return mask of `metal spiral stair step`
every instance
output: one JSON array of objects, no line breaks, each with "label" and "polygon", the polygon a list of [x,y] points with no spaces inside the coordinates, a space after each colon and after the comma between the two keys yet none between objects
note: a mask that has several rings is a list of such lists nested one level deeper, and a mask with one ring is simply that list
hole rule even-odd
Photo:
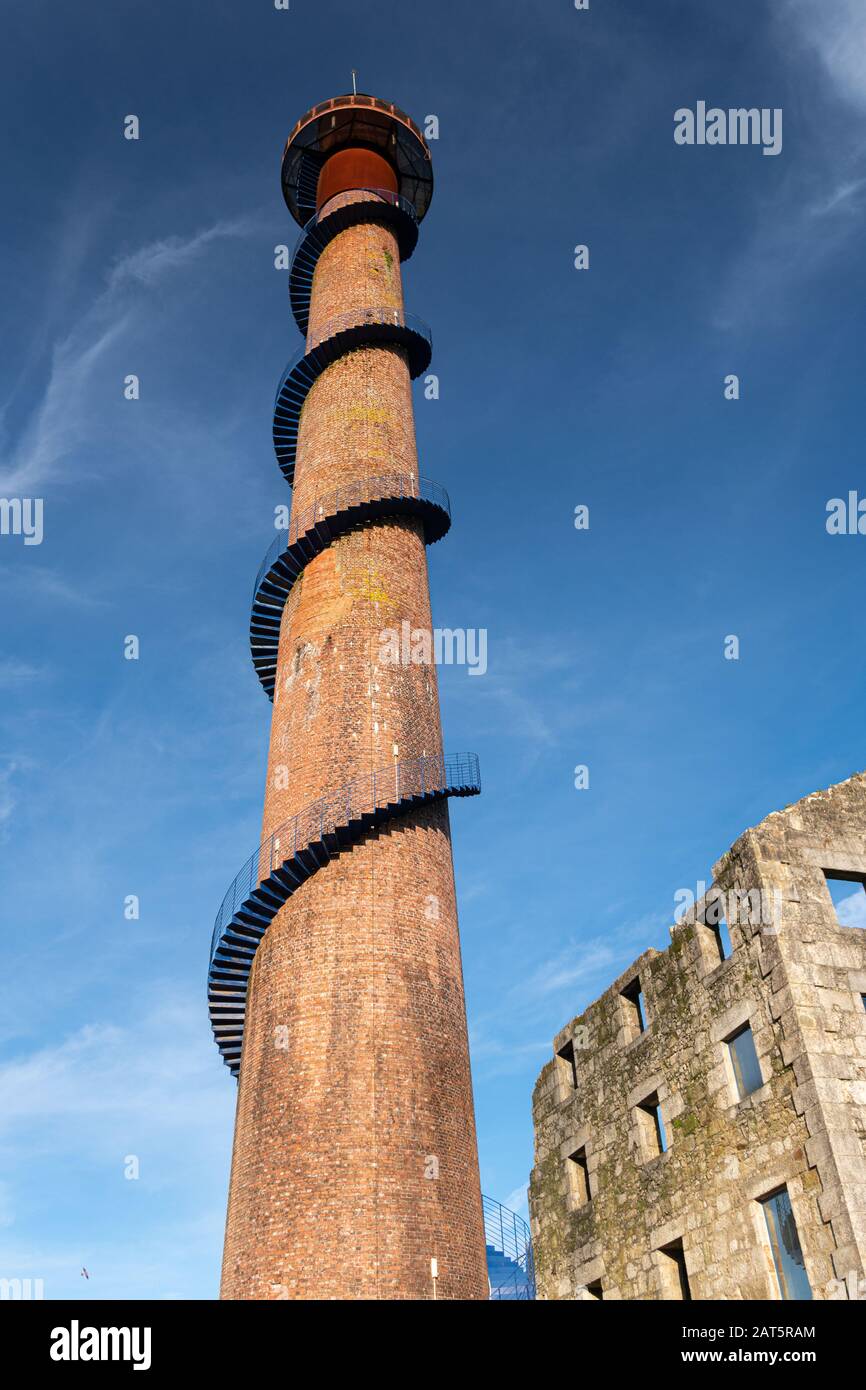
[{"label": "metal spiral stair step", "polygon": [[316,208],[319,176],[326,157],[316,149],[306,149],[301,152],[298,164],[296,180],[296,187],[299,209],[311,211]]},{"label": "metal spiral stair step", "polygon": [[288,483],[293,483],[300,417],[310,389],[326,369],[349,352],[371,346],[399,346],[406,350],[410,375],[413,379],[425,372],[432,358],[432,338],[429,328],[419,318],[388,307],[374,307],[338,316],[325,325],[323,339],[308,352],[303,349],[291,359],[279,384],[274,407],[273,436],[275,451],[281,469]]},{"label": "metal spiral stair step", "polygon": [[433,544],[446,534],[450,526],[450,503],[445,489],[430,480],[402,474],[359,480],[312,504],[288,533],[288,543],[280,535],[269,548],[255,580],[250,621],[250,641],[253,664],[268,697],[274,699],[280,626],[285,604],[292,587],[312,558],[321,553],[335,539],[359,526],[401,516],[415,516],[423,522],[425,544]]},{"label": "metal spiral stair step", "polygon": [[315,270],[322,252],[339,233],[351,227],[367,223],[376,223],[390,227],[396,235],[401,262],[412,256],[418,239],[418,220],[414,206],[409,200],[387,190],[371,189],[352,190],[354,201],[341,204],[329,210],[328,206],[311,218],[299,237],[293,252],[289,274],[289,298],[294,318],[301,332],[306,335],[309,325],[310,301]]},{"label": "metal spiral stair step", "polygon": [[224,899],[212,933],[208,983],[209,1012],[216,1042],[227,1066],[237,1076],[243,1041],[243,1017],[240,1007],[226,1009],[229,999],[242,1003],[256,950],[274,916],[289,897],[322,867],[371,832],[402,814],[445,797],[473,795],[481,791],[477,755],[461,754],[448,757],[436,755],[397,762],[339,788],[337,792],[310,805],[271,835],[241,869]]}]

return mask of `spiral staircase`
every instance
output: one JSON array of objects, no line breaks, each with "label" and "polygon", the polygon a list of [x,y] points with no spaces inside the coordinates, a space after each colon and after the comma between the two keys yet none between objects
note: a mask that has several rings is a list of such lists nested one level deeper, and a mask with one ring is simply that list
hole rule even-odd
[{"label": "spiral staircase", "polygon": [[[394,762],[339,786],[300,811],[261,843],[232,880],[218,912],[212,934],[208,975],[208,1002],[212,1028],[220,1053],[233,1075],[239,1076],[248,980],[257,948],[280,906],[319,869],[397,816],[445,798],[472,796],[480,791],[478,760],[474,754],[428,756]],[[443,487],[413,474],[395,473],[343,485],[291,517],[289,529],[272,543],[259,569],[253,589],[250,636],[253,665],[268,697],[274,699],[280,626],[287,597],[307,565],[336,539],[356,527],[407,515],[420,519],[426,544],[440,540],[450,527],[450,505]],[[311,387],[329,366],[354,349],[380,345],[403,347],[412,379],[425,372],[433,352],[429,328],[417,319],[389,306],[341,314],[325,324],[315,345],[305,346],[291,359],[279,383],[274,409],[273,436],[277,461],[288,484],[293,485],[301,413]],[[367,222],[381,223],[394,231],[402,260],[411,255],[418,237],[418,216],[411,200],[383,189],[357,189],[337,203],[328,204],[308,221],[295,247],[289,274],[289,298],[298,329],[307,334],[313,281],[320,254],[341,230]]]}]

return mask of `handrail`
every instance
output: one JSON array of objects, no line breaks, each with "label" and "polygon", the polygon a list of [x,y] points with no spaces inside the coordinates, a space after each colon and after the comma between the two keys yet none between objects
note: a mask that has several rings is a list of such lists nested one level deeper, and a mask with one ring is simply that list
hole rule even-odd
[{"label": "handrail", "polygon": [[349,311],[327,321],[322,327],[321,335],[308,351],[305,345],[298,349],[287,364],[279,383],[276,395],[276,405],[279,406],[281,393],[292,373],[304,359],[314,357],[318,349],[342,332],[350,329],[370,326],[389,325],[409,330],[419,336],[432,348],[432,334],[428,325],[417,316],[391,306],[373,306]]},{"label": "handrail", "polygon": [[[388,203],[406,213],[414,222],[418,221],[416,209],[410,200],[390,190],[372,187],[343,190],[332,197],[305,224],[296,240],[290,263],[293,264],[304,242],[315,229],[331,215],[327,210],[334,198],[356,193],[372,195],[375,199]],[[371,199],[353,199],[353,201],[366,202]],[[339,206],[350,206],[349,202]],[[332,207],[331,212],[336,211]]]},{"label": "handrail", "polygon": [[273,413],[273,440],[278,463],[288,482],[293,483],[301,414],[311,388],[326,369],[348,353],[369,346],[396,345],[405,351],[410,378],[415,379],[427,368],[432,356],[432,336],[429,327],[419,318],[393,306],[371,306],[346,312],[327,321],[321,328],[321,335],[313,346],[300,348],[289,361],[278,384]]},{"label": "handrail", "polygon": [[331,111],[353,108],[360,110],[371,109],[390,116],[408,128],[419,141],[429,161],[430,155],[422,131],[411,117],[394,104],[366,94],[352,93],[332,98],[313,107],[298,119],[286,142],[285,151],[287,151],[296,137],[306,125]]},{"label": "handrail", "polygon": [[216,917],[211,941],[210,958],[212,963],[223,931],[231,923],[235,912],[273,872],[311,845],[336,834],[337,830],[373,811],[421,796],[442,795],[463,789],[480,790],[479,758],[473,753],[446,755],[428,755],[396,762],[356,778],[308,805],[264,840],[240,869],[228,889]]},{"label": "handrail", "polygon": [[[494,1199],[482,1195],[485,1241],[519,1268],[510,1272],[508,1277],[515,1298],[534,1299],[536,1290],[531,1235],[529,1227],[523,1218]],[[502,1297],[501,1290],[508,1285],[501,1285],[493,1297]]]},{"label": "handrail", "polygon": [[376,327],[387,325],[407,330],[419,336],[432,348],[432,333],[430,328],[420,317],[393,306],[370,306],[351,310],[333,317],[324,324],[313,346],[301,352],[300,357],[312,355],[319,348],[342,332],[367,326]]},{"label": "handrail", "polygon": [[450,500],[447,492],[439,483],[409,473],[382,475],[357,479],[312,502],[296,515],[293,508],[288,531],[277,536],[270,546],[258,571],[253,590],[254,603],[262,580],[282,552],[314,528],[318,522],[352,508],[376,501],[410,497],[428,502],[445,511],[450,519]]},{"label": "handrail", "polygon": [[332,240],[348,227],[382,223],[390,227],[396,237],[401,262],[413,253],[418,238],[419,220],[415,206],[409,199],[390,190],[373,187],[342,190],[336,193],[308,219],[296,241],[291,258],[288,281],[290,302],[296,323],[306,338],[309,327],[310,306],[315,272],[321,255]]}]

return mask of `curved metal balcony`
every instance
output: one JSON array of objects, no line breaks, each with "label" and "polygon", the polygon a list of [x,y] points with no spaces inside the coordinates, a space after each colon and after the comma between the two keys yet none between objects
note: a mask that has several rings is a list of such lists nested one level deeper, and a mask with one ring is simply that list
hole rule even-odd
[{"label": "curved metal balcony", "polygon": [[242,867],[229,887],[217,915],[211,939],[208,979],[208,1000],[212,1027],[219,1050],[232,1073],[238,1075],[242,1050],[247,984],[255,952],[273,918],[288,898],[328,861],[365,837],[369,832],[405,812],[446,797],[478,795],[481,785],[477,754],[465,753],[453,755],[432,755],[396,762],[350,781],[302,810],[265,840]]},{"label": "curved metal balcony", "polygon": [[293,512],[288,533],[279,534],[268,549],[257,575],[253,592],[250,625],[250,641],[253,664],[266,693],[273,700],[282,615],[289,592],[307,564],[338,537],[366,522],[403,515],[417,517],[423,522],[425,543],[433,544],[444,536],[450,527],[450,502],[445,488],[430,480],[404,474],[359,479],[310,504],[296,516]]},{"label": "curved metal balcony", "polygon": [[330,202],[307,223],[295,244],[289,272],[289,298],[294,318],[301,332],[306,336],[309,325],[309,312],[313,278],[322,251],[342,230],[365,223],[374,222],[390,227],[396,235],[401,261],[408,260],[417,245],[419,227],[417,213],[410,200],[389,190],[374,188],[361,188],[339,197],[349,196],[352,200],[333,207]]},{"label": "curved metal balcony", "polygon": [[313,108],[296,123],[284,149],[281,176],[284,198],[291,213],[302,226],[315,209],[319,174],[325,159],[337,149],[353,144],[382,152],[397,169],[400,192],[412,200],[420,220],[426,213],[432,196],[433,182],[430,152],[422,132],[410,117],[393,104],[367,94],[351,93],[332,99]]},{"label": "curved metal balcony", "polygon": [[343,355],[359,348],[373,346],[401,346],[406,350],[410,375],[413,379],[425,372],[432,358],[432,337],[429,327],[418,317],[390,307],[372,307],[337,316],[326,323],[322,341],[309,351],[302,349],[289,361],[278,388],[274,408],[273,435],[275,451],[281,470],[289,483],[293,483],[300,416],[310,389],[321,374]]}]

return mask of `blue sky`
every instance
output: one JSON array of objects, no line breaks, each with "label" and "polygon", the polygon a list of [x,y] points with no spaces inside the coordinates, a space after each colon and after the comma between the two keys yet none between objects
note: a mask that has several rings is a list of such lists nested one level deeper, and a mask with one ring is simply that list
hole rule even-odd
[{"label": "blue sky", "polygon": [[[214,0],[112,9],[87,1],[71,7],[6,6],[2,63],[5,348],[0,385],[0,495],[44,498],[44,543],[2,535],[0,818],[5,929],[0,940],[0,1276],[43,1277],[47,1297],[215,1297],[236,1092],[210,1038],[205,1002],[206,956],[216,907],[259,835],[270,709],[248,659],[248,598],[278,504],[288,499],[269,441],[273,390],[299,341],[273,248],[297,235],[279,195],[279,155],[297,115],[351,83],[440,121],[434,202],[405,275],[407,307],[432,324],[440,400],[415,399],[422,471],[450,490],[455,525],[429,556],[435,624],[488,630],[488,672],[440,671],[446,748],[481,754],[484,795],[452,808],[484,1191],[519,1208],[532,1160],[530,1091],[556,1031],[648,946],[664,947],[677,889],[694,886],[742,829],[776,808],[862,768],[864,537],[827,535],[826,502],[866,486],[862,459],[862,241],[866,196],[866,17],[860,0],[744,0],[700,8],[683,0],[592,0],[588,14],[561,0],[515,6],[292,0],[291,10]],[[783,108],[784,151],[675,146],[673,111],[697,104]],[[140,141],[122,139],[127,113],[141,118]],[[575,244],[590,246],[590,271],[573,269]],[[141,400],[123,400],[127,374],[141,377]],[[140,661],[122,659],[128,633],[140,637]],[[741,399],[723,399],[727,374],[740,375]],[[573,529],[576,505],[590,506],[590,530]],[[574,790],[575,765],[590,767],[589,790]],[[140,920],[123,918],[128,894],[140,896]],[[739,636],[740,660],[723,659],[727,635]],[[124,1178],[126,1156],[138,1156],[140,1178]]]}]

